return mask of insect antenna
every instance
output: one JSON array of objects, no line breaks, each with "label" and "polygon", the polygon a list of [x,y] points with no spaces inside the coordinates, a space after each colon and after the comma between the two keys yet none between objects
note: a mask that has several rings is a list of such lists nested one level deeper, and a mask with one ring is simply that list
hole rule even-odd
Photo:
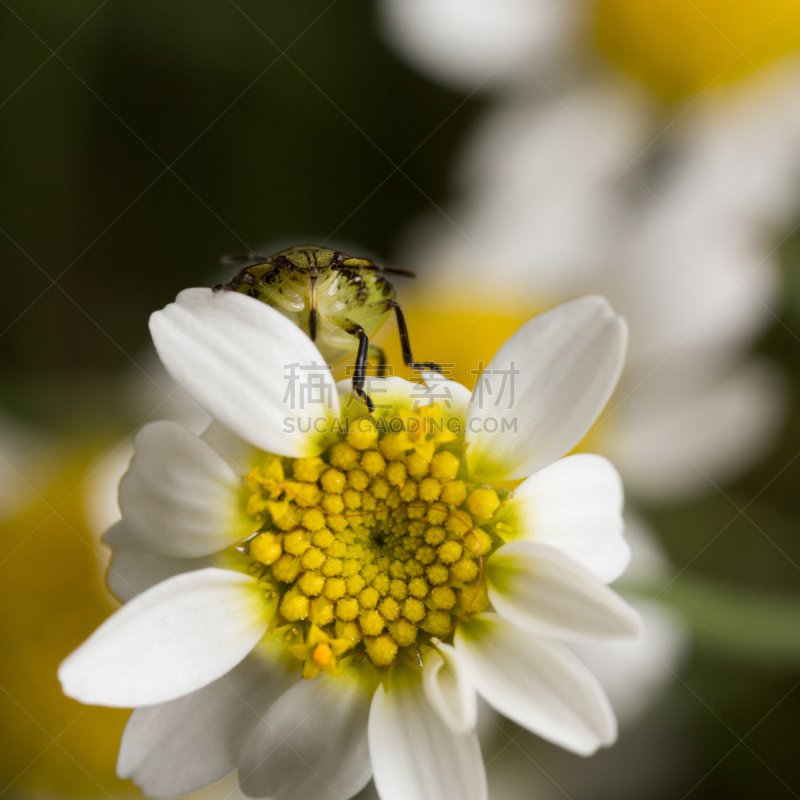
[{"label": "insect antenna", "polygon": [[247,261],[268,262],[270,257],[250,252],[252,253],[234,253],[226,254],[221,257],[221,263],[224,265],[229,265]]},{"label": "insect antenna", "polygon": [[412,271],[399,268],[394,268],[378,266],[376,264],[376,270],[383,272],[400,276],[415,278],[417,274]]}]

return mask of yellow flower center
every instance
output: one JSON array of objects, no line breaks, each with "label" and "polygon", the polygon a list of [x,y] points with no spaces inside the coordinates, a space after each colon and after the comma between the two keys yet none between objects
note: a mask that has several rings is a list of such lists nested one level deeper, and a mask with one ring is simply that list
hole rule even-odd
[{"label": "yellow flower center", "polygon": [[800,49],[800,4],[776,0],[625,0],[598,0],[595,10],[595,32],[600,49],[616,63],[646,83],[666,100],[674,100],[714,85],[731,82],[756,71],[776,59]]},{"label": "yellow flower center", "polygon": [[290,652],[304,662],[304,677],[311,678],[321,670],[336,675],[336,659],[346,653],[364,653],[377,668],[417,659],[433,637],[447,639],[464,616],[487,609],[488,600],[482,579],[484,562],[497,542],[487,530],[506,493],[468,481],[463,464],[463,436],[448,430],[436,406],[417,410],[402,409],[385,418],[358,417],[320,457],[293,459],[269,456],[245,478],[248,512],[261,523],[261,531],[246,543],[254,574],[258,572],[267,598],[278,606],[272,628],[286,628]]}]

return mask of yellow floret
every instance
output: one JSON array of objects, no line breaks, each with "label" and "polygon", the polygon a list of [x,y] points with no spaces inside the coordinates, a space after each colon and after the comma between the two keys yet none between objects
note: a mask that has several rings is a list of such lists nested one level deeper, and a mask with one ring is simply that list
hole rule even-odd
[{"label": "yellow floret", "polygon": [[342,492],[346,485],[346,478],[344,473],[338,469],[330,468],[320,477],[320,484],[325,492],[337,494]]},{"label": "yellow floret", "polygon": [[418,631],[416,625],[406,619],[400,619],[395,623],[389,625],[390,631],[397,644],[403,647],[410,646],[416,639]]},{"label": "yellow floret", "polygon": [[486,557],[490,554],[492,546],[492,539],[482,528],[475,528],[464,537],[463,542],[464,548],[467,554],[473,558]]},{"label": "yellow floret", "polygon": [[349,523],[348,519],[342,516],[330,516],[327,521],[328,527],[332,530],[340,533],[348,527]]},{"label": "yellow floret", "polygon": [[448,586],[436,586],[431,592],[431,602],[436,609],[449,611],[456,603],[456,596],[453,590]]},{"label": "yellow floret", "polygon": [[314,624],[320,627],[331,624],[334,620],[334,606],[330,603],[324,603],[319,600],[314,600],[311,604],[311,619]]},{"label": "yellow floret", "polygon": [[370,478],[364,470],[359,468],[353,468],[347,472],[347,482],[352,489],[362,492],[366,489],[370,482]]},{"label": "yellow floret", "polygon": [[447,507],[441,502],[437,502],[431,505],[430,505],[427,511],[426,518],[429,524],[435,526],[442,525],[447,521],[449,514]]},{"label": "yellow floret", "polygon": [[[347,559],[343,564],[342,575],[346,578],[357,575],[361,568],[360,563],[354,559]],[[337,542],[334,547],[328,549],[333,550],[336,545],[341,545],[342,549],[342,554],[346,554],[346,548],[343,543]],[[338,547],[337,549],[337,556],[338,554]]]},{"label": "yellow floret", "polygon": [[251,541],[249,547],[249,553],[252,558],[261,563],[269,566],[279,559],[283,551],[281,544],[277,537],[272,533],[261,533]]},{"label": "yellow floret", "polygon": [[421,621],[424,617],[426,612],[425,605],[418,599],[411,597],[406,599],[403,605],[403,616],[410,621],[415,623]]},{"label": "yellow floret", "polygon": [[389,574],[391,578],[396,579],[404,579],[406,576],[405,568],[402,561],[398,560],[394,560],[390,562],[389,570]]},{"label": "yellow floret", "polygon": [[450,513],[445,523],[445,527],[448,532],[456,536],[464,536],[472,527],[472,520],[470,515],[466,512],[460,509],[453,509]]},{"label": "yellow floret", "polygon": [[449,481],[455,478],[460,467],[460,459],[454,454],[448,451],[440,451],[434,455],[430,467],[430,473],[433,477],[443,481]]},{"label": "yellow floret", "polygon": [[405,564],[406,573],[411,578],[420,576],[424,574],[425,570],[424,566],[416,559],[409,559]]},{"label": "yellow floret", "polygon": [[406,480],[400,491],[400,497],[403,502],[408,503],[418,498],[418,484],[413,480]]},{"label": "yellow floret", "polygon": [[412,446],[409,436],[404,432],[399,433],[388,433],[383,436],[379,443],[379,448],[387,460],[392,461],[405,458],[405,454]]},{"label": "yellow floret", "polygon": [[449,506],[453,506],[458,507],[464,502],[467,496],[467,488],[465,483],[460,480],[451,480],[444,484],[440,498],[443,502]]},{"label": "yellow floret", "polygon": [[434,585],[446,583],[450,576],[450,570],[442,564],[435,564],[427,568],[426,573],[427,577],[430,583]]},{"label": "yellow floret", "polygon": [[296,556],[301,555],[309,548],[310,544],[306,530],[298,529],[288,534],[283,538],[283,547],[286,552]]},{"label": "yellow floret", "polygon": [[311,538],[314,545],[323,549],[328,547],[335,541],[335,537],[327,528],[323,528],[313,534]]},{"label": "yellow floret", "polygon": [[337,576],[341,574],[343,567],[342,559],[334,558],[327,558],[323,564],[321,569],[323,576],[330,577]]},{"label": "yellow floret", "polygon": [[316,646],[313,652],[313,660],[315,664],[323,666],[329,664],[332,659],[333,655],[330,645],[324,642],[319,642]]},{"label": "yellow floret", "polygon": [[317,508],[312,508],[305,511],[302,516],[302,524],[307,530],[316,531],[325,527],[326,518],[323,512]]},{"label": "yellow floret", "polygon": [[335,540],[326,550],[326,555],[330,557],[341,559],[347,554],[347,548],[344,542],[340,540]]},{"label": "yellow floret", "polygon": [[348,593],[352,596],[357,596],[362,589],[366,586],[366,582],[360,574],[354,574],[347,578],[347,587]]},{"label": "yellow floret", "polygon": [[483,487],[473,490],[469,495],[466,501],[467,508],[472,515],[484,519],[491,518],[500,506],[500,501],[496,492],[490,488]]},{"label": "yellow floret", "polygon": [[360,616],[359,621],[362,631],[365,636],[377,636],[382,632],[385,626],[385,621],[381,614],[375,610],[370,610]]},{"label": "yellow floret", "polygon": [[450,540],[443,543],[438,547],[437,553],[441,561],[445,564],[451,564],[456,562],[461,556],[463,550],[462,546],[459,542]]},{"label": "yellow floret", "polygon": [[377,476],[371,479],[370,490],[373,496],[378,499],[381,500],[385,499],[388,495],[389,491],[389,484],[386,478],[382,476]]},{"label": "yellow floret", "polygon": [[351,621],[347,622],[339,620],[336,620],[335,624],[336,638],[347,642],[349,648],[353,647],[360,642],[362,638],[362,634],[358,623]]},{"label": "yellow floret", "polygon": [[477,563],[470,559],[466,558],[456,562],[450,569],[453,579],[462,583],[468,583],[474,580],[478,574],[479,570]]},{"label": "yellow floret", "polygon": [[383,473],[386,465],[385,459],[378,451],[368,450],[363,453],[361,457],[360,464],[361,468],[370,476],[375,476]]},{"label": "yellow floret", "polygon": [[350,621],[355,620],[359,613],[360,608],[357,600],[352,597],[348,597],[339,600],[336,605],[336,617],[341,620],[346,621]]},{"label": "yellow floret", "polygon": [[297,526],[299,522],[295,506],[290,504],[285,501],[267,501],[267,507],[271,516],[273,525],[281,530],[286,531],[292,530]]},{"label": "yellow floret", "polygon": [[370,584],[380,572],[379,568],[376,564],[368,563],[361,570],[361,575],[368,584]]},{"label": "yellow floret", "polygon": [[428,477],[421,481],[419,488],[419,497],[427,503],[431,503],[439,499],[442,490],[442,486],[436,478]]},{"label": "yellow floret", "polygon": [[280,606],[280,613],[289,622],[299,621],[308,617],[310,600],[301,594],[290,591],[283,596]]},{"label": "yellow floret", "polygon": [[408,594],[407,584],[403,580],[395,579],[390,582],[389,595],[396,600],[400,602],[404,601]]},{"label": "yellow floret", "polygon": [[415,557],[420,563],[426,566],[432,564],[436,559],[436,552],[432,546],[424,545],[416,550]]},{"label": "yellow floret", "polygon": [[278,580],[285,583],[291,583],[296,579],[300,572],[301,566],[299,559],[285,552],[284,555],[280,558],[272,565],[271,570],[274,577]]},{"label": "yellow floret", "polygon": [[358,595],[359,604],[362,608],[369,609],[375,609],[380,599],[380,596],[376,589],[368,587],[360,591]]},{"label": "yellow floret", "polygon": [[447,537],[445,529],[440,526],[432,526],[427,529],[424,537],[426,543],[435,547],[444,542]]},{"label": "yellow floret", "polygon": [[428,474],[429,462],[417,452],[411,452],[406,457],[405,462],[408,475],[416,479],[422,479]]},{"label": "yellow floret", "polygon": [[444,637],[449,631],[451,627],[451,616],[449,612],[440,610],[436,610],[428,612],[421,626],[424,630],[436,637]]},{"label": "yellow floret", "polygon": [[395,621],[398,617],[400,613],[400,607],[396,600],[390,597],[387,597],[381,601],[378,608],[383,618],[389,622]]},{"label": "yellow floret", "polygon": [[311,483],[315,483],[327,468],[327,466],[321,458],[317,457],[311,458],[298,458],[293,461],[293,476],[298,481]]},{"label": "yellow floret", "polygon": [[325,584],[325,578],[317,572],[306,572],[300,576],[297,582],[297,586],[308,596],[317,596],[322,592]]},{"label": "yellow floret", "polygon": [[318,487],[316,483],[310,483],[294,481],[286,481],[285,485],[286,491],[286,497],[292,501],[298,506],[305,508],[316,504],[319,498],[320,494]]},{"label": "yellow floret", "polygon": [[408,583],[408,590],[412,597],[419,599],[422,599],[427,596],[429,590],[429,586],[426,580],[420,577],[412,578]]},{"label": "yellow floret", "polygon": [[394,639],[389,634],[385,634],[365,642],[366,649],[369,656],[373,663],[378,666],[388,666],[392,664],[397,654],[398,646]]},{"label": "yellow floret", "polygon": [[329,600],[335,601],[340,599],[346,594],[346,583],[344,579],[337,577],[330,577],[325,581],[324,594]]},{"label": "yellow floret", "polygon": [[374,446],[378,438],[378,432],[373,422],[368,418],[359,418],[354,422],[347,435],[347,441],[356,449],[362,451]]},{"label": "yellow floret", "polygon": [[393,461],[388,464],[385,471],[386,479],[390,485],[401,487],[404,483],[407,477],[407,472],[404,463],[397,461]]},{"label": "yellow floret", "polygon": [[331,465],[341,470],[346,471],[358,464],[359,458],[359,451],[346,442],[338,442],[330,449],[329,458]]},{"label": "yellow floret", "polygon": [[344,490],[342,495],[345,507],[349,510],[356,510],[361,507],[362,499],[362,494],[354,489],[348,488]]},{"label": "yellow floret", "polygon": [[315,547],[310,547],[301,557],[301,563],[304,568],[308,570],[316,570],[320,568],[326,559],[325,555],[322,551]]},{"label": "yellow floret", "polygon": [[371,582],[371,586],[378,592],[380,596],[384,597],[388,594],[390,583],[390,577],[384,572],[380,572]]}]

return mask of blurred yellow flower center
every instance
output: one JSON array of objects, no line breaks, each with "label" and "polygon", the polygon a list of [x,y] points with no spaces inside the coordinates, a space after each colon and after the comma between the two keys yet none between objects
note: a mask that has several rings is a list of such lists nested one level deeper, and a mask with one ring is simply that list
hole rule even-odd
[{"label": "blurred yellow flower center", "polygon": [[437,407],[414,410],[399,409],[386,426],[360,416],[320,457],[292,459],[270,456],[245,478],[248,512],[261,523],[261,531],[247,543],[253,572],[259,574],[267,598],[278,605],[272,628],[286,628],[290,652],[304,663],[304,676],[310,678],[322,671],[336,675],[337,659],[349,651],[365,654],[378,668],[415,660],[432,637],[447,638],[464,614],[484,611],[489,602],[482,582],[483,562],[496,544],[484,528],[502,505],[497,491],[467,481],[462,464],[463,437],[449,431]]},{"label": "blurred yellow flower center", "polygon": [[619,0],[598,0],[595,10],[595,31],[599,47],[610,59],[646,83],[665,99],[674,100],[717,84],[727,83],[752,73],[778,58],[800,49],[800,3],[777,0]]}]

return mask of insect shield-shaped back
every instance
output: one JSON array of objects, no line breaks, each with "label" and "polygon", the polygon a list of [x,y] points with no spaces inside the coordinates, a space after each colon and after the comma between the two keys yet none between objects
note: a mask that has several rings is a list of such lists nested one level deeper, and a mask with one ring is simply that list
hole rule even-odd
[{"label": "insect shield-shaped back", "polygon": [[330,365],[357,353],[351,385],[353,393],[363,400],[370,412],[374,410],[374,404],[364,391],[368,362],[371,357],[380,377],[386,375],[386,360],[382,349],[369,342],[393,309],[396,314],[404,362],[410,368],[442,371],[434,362],[414,362],[405,318],[395,298],[395,290],[385,277],[385,273],[414,277],[413,273],[398,269],[384,268],[368,259],[349,256],[331,249],[308,245],[293,247],[268,257],[253,253],[228,255],[222,259],[225,264],[256,262],[243,268],[228,283],[215,287],[215,291],[224,290],[241,292],[271,306],[285,315],[309,335]]}]

